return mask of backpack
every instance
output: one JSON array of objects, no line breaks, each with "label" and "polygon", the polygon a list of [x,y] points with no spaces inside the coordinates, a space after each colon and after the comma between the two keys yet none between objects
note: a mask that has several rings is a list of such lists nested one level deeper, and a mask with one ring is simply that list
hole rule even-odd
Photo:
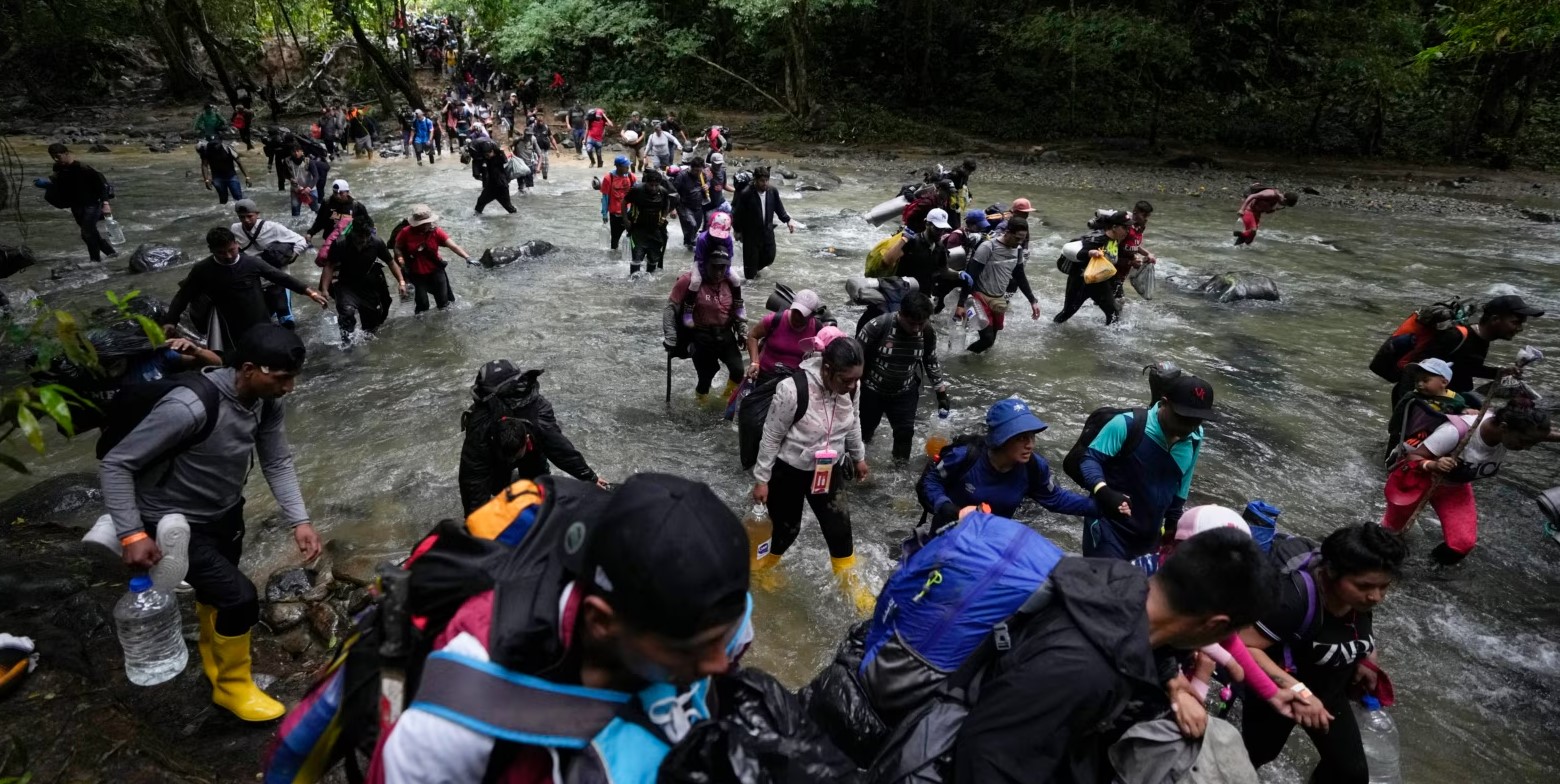
[{"label": "backpack", "polygon": [[[96,457],[101,460],[133,431],[166,395],[178,388],[187,388],[195,393],[206,413],[205,421],[197,432],[173,447],[165,451],[149,464],[167,462],[205,441],[214,430],[220,413],[221,395],[214,384],[199,371],[178,374],[126,388],[115,397],[105,414],[95,449]],[[266,402],[262,417],[272,403]]]},{"label": "backpack", "polygon": [[1011,647],[1010,619],[1042,584],[1065,554],[1049,540],[1019,522],[977,510],[919,549],[891,576],[880,594],[866,638],[865,650],[858,673],[876,710],[890,725],[919,706],[989,638],[1000,652]]},{"label": "backpack", "polygon": [[1307,606],[1300,628],[1296,630],[1289,640],[1282,641],[1282,665],[1285,671],[1292,674],[1296,671],[1292,647],[1314,636],[1323,621],[1320,613],[1321,601],[1315,579],[1308,569],[1312,562],[1319,558],[1319,544],[1308,538],[1296,535],[1288,535],[1273,542],[1268,556],[1279,566],[1281,575],[1300,582],[1307,600]]},{"label": "backpack", "polygon": [[[557,638],[562,588],[583,571],[584,546],[609,494],[591,484],[560,476],[517,481],[462,522],[444,519],[415,546],[404,564],[380,564],[376,600],[353,620],[357,630],[339,645],[329,666],[282,723],[268,753],[263,784],[318,782],[337,762],[345,762],[349,782],[364,781],[358,753],[374,754],[404,709],[415,701],[459,723],[500,695],[505,702],[526,704],[530,710],[510,718],[516,726],[490,726],[496,733],[545,735],[583,744],[621,711],[622,703],[593,696],[582,700],[567,687],[554,688],[541,678],[511,679],[463,664],[461,657],[431,651],[434,642],[468,598],[502,586],[495,596],[488,648],[492,662],[514,673],[537,675],[559,664],[566,654]],[[581,718],[580,727],[540,726],[566,702],[571,718]],[[419,688],[430,671],[439,676],[427,690]]]},{"label": "backpack", "polygon": [[1381,345],[1369,364],[1370,370],[1385,381],[1396,383],[1400,381],[1405,367],[1423,357],[1432,346],[1440,330],[1457,329],[1464,342],[1469,334],[1469,327],[1480,308],[1457,297],[1448,301],[1435,303],[1418,309],[1408,316]]},{"label": "backpack", "polygon": [[1117,416],[1124,413],[1130,413],[1125,441],[1112,460],[1124,459],[1132,454],[1143,439],[1146,429],[1148,411],[1143,408],[1124,409],[1103,407],[1095,410],[1089,414],[1077,439],[1063,460],[1063,472],[1081,488],[1091,490],[1082,472],[1082,461],[1089,447],[1102,429]]},{"label": "backpack", "polygon": [[[977,434],[961,434],[942,447],[935,458],[927,463],[915,485],[918,500],[923,510],[922,523],[924,523],[935,510],[932,500],[923,488],[926,477],[933,472],[941,470],[946,483],[957,485],[974,465],[980,456],[979,449],[985,440],[984,436]],[[954,449],[967,447],[962,460],[955,463],[948,462]],[[1037,469],[1039,464],[1032,460],[1027,465]],[[929,535],[934,536],[940,531],[934,530]]]},{"label": "backpack", "polygon": [[870,278],[879,278],[891,276],[895,273],[899,261],[903,254],[903,250],[906,239],[902,231],[896,233],[876,243],[866,256],[864,275]]}]

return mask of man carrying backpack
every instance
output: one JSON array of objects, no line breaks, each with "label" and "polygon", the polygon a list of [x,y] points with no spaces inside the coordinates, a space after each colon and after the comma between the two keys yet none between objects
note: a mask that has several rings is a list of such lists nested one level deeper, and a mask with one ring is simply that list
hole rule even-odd
[{"label": "man carrying backpack", "polygon": [[962,783],[1103,782],[1113,777],[1106,751],[1128,724],[1168,711],[1163,673],[1154,655],[1157,648],[1192,650],[1219,640],[1263,616],[1271,607],[1276,574],[1249,535],[1223,528],[1189,538],[1154,576],[1146,578],[1137,567],[1125,562],[1085,558],[1062,558],[1049,575],[1050,598],[1012,634],[1011,648],[998,656],[985,672],[976,699],[956,736],[952,780]]},{"label": "man carrying backpack", "polygon": [[80,236],[86,245],[91,261],[100,262],[103,256],[114,257],[118,253],[98,231],[97,224],[113,212],[109,202],[113,197],[113,188],[102,174],[77,159],[67,146],[61,143],[54,143],[48,146],[48,153],[54,161],[51,178],[35,178],[35,186],[45,189],[44,198],[51,206],[61,209],[69,209],[80,230]]},{"label": "man carrying backpack", "polygon": [[[567,525],[567,534],[536,538],[531,547],[555,543],[558,553],[527,553],[524,539],[515,560],[536,565],[544,556],[566,564],[555,569],[525,569],[465,601],[436,637],[412,706],[394,723],[369,771],[369,781],[402,784],[496,781],[518,784],[550,784],[556,781],[611,781],[620,784],[654,784],[663,757],[698,723],[710,718],[709,679],[728,671],[750,641],[748,540],[737,517],[706,485],[666,474],[633,475],[610,497],[595,488],[556,483],[527,537],[550,533],[548,523]],[[547,519],[547,508],[579,497],[567,518]]]},{"label": "man carrying backpack", "polygon": [[521,372],[510,360],[493,360],[479,369],[472,389],[473,403],[461,419],[465,436],[460,458],[459,483],[463,508],[468,515],[515,481],[516,471],[519,479],[533,479],[549,473],[549,462],[573,477],[605,487],[606,483],[588,465],[582,455],[562,431],[550,403],[540,394],[538,377],[545,371],[534,369]]},{"label": "man carrying backpack", "polygon": [[[1101,517],[1085,520],[1082,549],[1085,556],[1128,560],[1149,553],[1158,545],[1163,531],[1175,529],[1184,508],[1203,439],[1202,422],[1217,419],[1212,386],[1202,379],[1186,374],[1171,383],[1165,396],[1150,408],[1117,413],[1089,441],[1078,466],[1083,485],[1093,496]],[[1130,510],[1124,514],[1120,511],[1124,504]]]},{"label": "man carrying backpack", "polygon": [[[309,245],[305,238],[279,223],[262,219],[257,204],[248,198],[236,201],[235,210],[238,220],[229,228],[239,239],[241,252],[256,256],[277,269],[285,270]],[[278,322],[286,326],[295,322],[287,289],[273,284],[264,284],[263,288],[266,300],[272,314]]]},{"label": "man carrying backpack", "polygon": [[176,326],[186,308],[198,299],[210,299],[211,315],[206,324],[196,324],[205,331],[209,347],[222,352],[224,343],[244,334],[253,325],[270,322],[271,313],[261,283],[268,281],[291,291],[306,295],[324,308],[328,303],[326,297],[282,270],[254,256],[241,252],[238,238],[230,229],[218,227],[210,230],[206,237],[211,256],[195,264],[180,285],[169,307],[167,323]]},{"label": "man carrying backpack", "polygon": [[[206,674],[213,686],[213,702],[244,721],[269,721],[284,715],[284,706],[261,691],[250,677],[250,631],[260,615],[256,587],[238,568],[245,531],[243,492],[252,463],[258,462],[302,557],[309,561],[319,554],[321,544],[306,511],[285,432],[285,409],[279,399],[291,392],[305,357],[305,347],[293,332],[262,322],[244,332],[229,366],[164,382],[167,389],[137,421],[108,423],[104,428],[100,474],[105,507],[110,510],[127,567],[147,571],[163,558],[155,540],[157,521],[170,514],[182,514],[190,524],[188,583],[194,587],[200,628],[199,647]],[[134,417],[128,407],[117,414]]]},{"label": "man carrying backpack", "polygon": [[[1522,332],[1528,319],[1544,316],[1544,310],[1528,305],[1519,295],[1501,295],[1484,304],[1478,324],[1470,327],[1439,330],[1435,340],[1424,353],[1423,357],[1441,359],[1452,365],[1453,377],[1448,387],[1453,392],[1466,394],[1473,390],[1476,379],[1492,379],[1517,371],[1488,365],[1487,355],[1492,342],[1513,339]],[[1404,394],[1413,390],[1413,381],[1410,377],[1394,394],[1394,405]]]},{"label": "man carrying backpack", "polygon": [[897,461],[909,460],[914,430],[914,421],[921,394],[920,374],[924,373],[928,383],[935,391],[939,409],[948,409],[948,383],[944,377],[937,355],[937,336],[928,323],[932,314],[932,301],[924,294],[918,291],[908,294],[897,312],[880,315],[864,325],[857,334],[865,353],[860,409],[863,442],[869,444],[882,418],[887,416],[893,437],[892,456]]}]

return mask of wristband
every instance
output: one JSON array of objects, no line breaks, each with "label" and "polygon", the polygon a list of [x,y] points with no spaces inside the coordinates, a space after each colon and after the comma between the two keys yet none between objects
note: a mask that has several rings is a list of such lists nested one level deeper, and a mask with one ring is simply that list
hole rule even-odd
[{"label": "wristband", "polygon": [[1106,486],[1107,482],[1101,481],[1094,486],[1090,491],[1091,495],[1098,492],[1101,488]]},{"label": "wristband", "polygon": [[127,547],[135,543],[149,538],[148,534],[143,531],[139,531],[120,538],[120,543],[122,547]]}]

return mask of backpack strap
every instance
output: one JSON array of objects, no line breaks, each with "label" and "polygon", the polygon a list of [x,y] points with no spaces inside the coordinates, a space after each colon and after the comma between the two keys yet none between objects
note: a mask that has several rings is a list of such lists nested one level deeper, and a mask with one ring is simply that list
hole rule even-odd
[{"label": "backpack strap", "polygon": [[1118,451],[1109,459],[1113,462],[1128,459],[1136,450],[1141,443],[1146,433],[1148,410],[1142,407],[1136,407],[1131,410],[1128,422],[1126,435]]},{"label": "backpack strap", "polygon": [[[1317,621],[1320,604],[1319,592],[1314,577],[1307,568],[1318,554],[1320,550],[1312,550],[1292,557],[1283,568],[1281,573],[1292,576],[1298,575],[1304,585],[1307,605],[1300,628],[1294,633],[1292,642],[1298,643],[1311,629]],[[1293,658],[1293,644],[1285,643],[1283,647],[1283,668],[1292,673],[1296,670]]]},{"label": "backpack strap", "polygon": [[584,749],[622,711],[633,695],[621,692],[560,684],[511,670],[495,664],[439,650],[428,657],[413,707],[446,719],[489,737],[525,745],[576,750]]},{"label": "backpack strap", "polygon": [[793,427],[803,419],[808,411],[810,392],[805,370],[793,371],[792,378],[797,390],[796,405],[796,411],[793,417],[792,425]]}]

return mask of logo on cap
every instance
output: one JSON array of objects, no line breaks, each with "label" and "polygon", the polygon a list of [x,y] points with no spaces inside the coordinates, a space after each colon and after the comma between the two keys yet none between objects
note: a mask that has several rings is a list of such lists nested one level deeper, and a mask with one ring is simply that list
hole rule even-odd
[{"label": "logo on cap", "polygon": [[1193,390],[1194,395],[1201,401],[1206,401],[1207,389],[1201,386],[1196,386]]},{"label": "logo on cap", "polygon": [[574,521],[566,531],[564,542],[565,550],[567,554],[572,555],[578,552],[584,544],[586,536],[586,524],[580,521]]}]

